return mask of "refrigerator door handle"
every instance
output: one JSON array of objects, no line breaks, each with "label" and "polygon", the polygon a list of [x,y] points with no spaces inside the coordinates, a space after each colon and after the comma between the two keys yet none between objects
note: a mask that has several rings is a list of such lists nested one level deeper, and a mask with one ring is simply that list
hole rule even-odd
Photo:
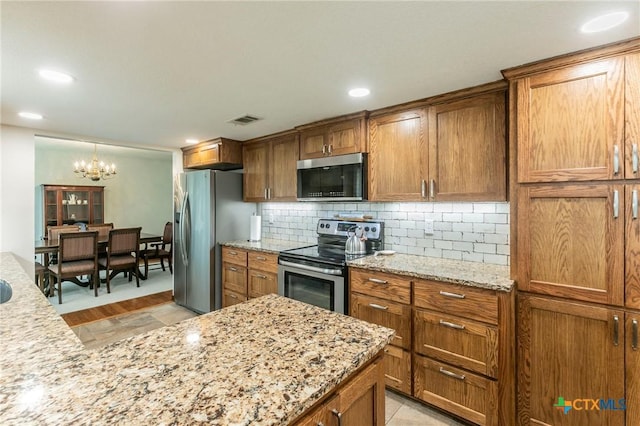
[{"label": "refrigerator door handle", "polygon": [[180,246],[180,251],[183,263],[185,266],[188,265],[188,259],[186,249],[186,245],[187,243],[185,239],[186,231],[185,233],[186,219],[186,209],[188,196],[188,192],[185,193],[182,203],[180,216],[181,220],[180,229],[180,238],[182,243]]}]

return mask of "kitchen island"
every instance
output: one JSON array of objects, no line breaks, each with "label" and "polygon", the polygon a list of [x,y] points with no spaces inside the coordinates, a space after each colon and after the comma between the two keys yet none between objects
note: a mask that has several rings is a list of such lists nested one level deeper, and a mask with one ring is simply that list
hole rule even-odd
[{"label": "kitchen island", "polygon": [[369,369],[393,335],[392,330],[274,295],[269,295],[127,339],[92,351],[85,349],[18,264],[12,254],[0,252],[0,277],[13,285],[13,298],[0,306],[0,328],[3,350],[0,360],[0,424],[155,424],[278,425],[291,424],[313,408],[315,414],[335,390],[364,368]]}]

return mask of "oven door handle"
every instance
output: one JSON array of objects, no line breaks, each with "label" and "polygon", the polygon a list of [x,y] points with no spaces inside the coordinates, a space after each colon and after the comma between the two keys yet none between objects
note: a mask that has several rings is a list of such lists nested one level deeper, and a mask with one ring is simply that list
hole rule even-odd
[{"label": "oven door handle", "polygon": [[331,275],[343,275],[342,269],[325,269],[297,263],[287,261],[283,260],[279,260],[279,264],[285,266],[306,270],[319,273]]}]

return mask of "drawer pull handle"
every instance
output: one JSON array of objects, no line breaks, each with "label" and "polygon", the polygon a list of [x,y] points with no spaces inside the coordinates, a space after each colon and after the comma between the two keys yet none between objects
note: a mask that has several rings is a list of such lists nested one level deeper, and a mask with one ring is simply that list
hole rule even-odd
[{"label": "drawer pull handle", "polygon": [[237,299],[238,297],[236,295],[232,294],[228,294],[228,296],[234,299]]},{"label": "drawer pull handle", "polygon": [[263,261],[267,260],[266,259],[266,257],[258,256],[257,255],[256,260]]},{"label": "drawer pull handle", "polygon": [[613,318],[614,327],[613,332],[613,342],[614,346],[618,346],[619,344],[619,317],[616,315],[614,315]]},{"label": "drawer pull handle", "polygon": [[256,277],[262,279],[266,279],[267,277],[266,275],[258,274],[256,274]]},{"label": "drawer pull handle", "polygon": [[235,251],[229,251],[228,253],[231,255],[236,256],[238,253]]},{"label": "drawer pull handle", "polygon": [[239,271],[238,270],[237,268],[233,267],[228,267],[228,270],[235,272]]},{"label": "drawer pull handle", "polygon": [[632,321],[632,349],[635,351],[639,350],[638,349],[638,322],[635,318]]},{"label": "drawer pull handle", "polygon": [[368,281],[378,284],[380,284],[384,285],[388,284],[388,281],[374,278],[368,278]]},{"label": "drawer pull handle", "polygon": [[634,143],[633,145],[632,143],[632,171],[635,175],[638,171],[638,144]]},{"label": "drawer pull handle", "polygon": [[375,309],[382,310],[388,310],[388,306],[384,306],[373,303],[369,303],[369,306]]},{"label": "drawer pull handle", "polygon": [[450,371],[446,370],[442,367],[440,367],[439,370],[439,372],[447,376],[460,380],[465,380],[465,375],[459,375]]},{"label": "drawer pull handle", "polygon": [[466,326],[457,324],[451,322],[445,321],[441,319],[440,321],[439,319],[439,324],[443,326],[451,328],[460,330],[464,330]]},{"label": "drawer pull handle", "polygon": [[443,296],[452,298],[461,299],[465,299],[465,294],[461,294],[448,292],[444,291],[440,291],[439,294]]},{"label": "drawer pull handle", "polygon": [[384,374],[385,378],[386,378],[393,381],[398,383],[402,383],[402,380],[399,379],[386,374]]},{"label": "drawer pull handle", "polygon": [[342,413],[339,411],[335,409],[331,409],[333,410],[331,411],[334,416],[336,416],[336,417],[338,421],[338,426],[342,426]]}]

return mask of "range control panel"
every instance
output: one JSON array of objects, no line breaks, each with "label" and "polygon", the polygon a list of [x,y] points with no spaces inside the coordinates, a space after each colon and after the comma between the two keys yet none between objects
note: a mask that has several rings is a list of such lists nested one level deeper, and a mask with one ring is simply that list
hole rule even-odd
[{"label": "range control panel", "polygon": [[317,226],[317,233],[320,235],[333,235],[346,237],[353,234],[348,234],[349,231],[355,231],[358,238],[361,234],[370,240],[379,240],[383,234],[384,223],[377,221],[347,221],[335,219],[320,219]]}]

